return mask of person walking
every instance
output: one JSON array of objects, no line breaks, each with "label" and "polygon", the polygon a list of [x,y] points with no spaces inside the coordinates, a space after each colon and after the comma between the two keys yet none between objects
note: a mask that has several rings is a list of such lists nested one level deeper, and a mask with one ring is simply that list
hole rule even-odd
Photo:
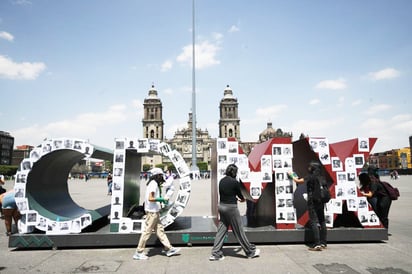
[{"label": "person walking", "polygon": [[309,216],[309,224],[313,234],[314,243],[309,247],[309,251],[321,251],[327,248],[327,231],[325,218],[324,209],[325,204],[321,200],[320,192],[321,184],[325,184],[326,180],[322,172],[321,164],[317,161],[311,161],[308,166],[308,173],[309,173],[306,177],[302,178],[292,175],[295,173],[291,172],[289,174],[292,178],[297,184],[301,184],[306,183],[307,189],[307,205]]},{"label": "person walking", "polygon": [[162,185],[165,181],[163,170],[159,168],[154,168],[149,172],[151,172],[151,176],[147,184],[145,195],[145,199],[144,208],[146,213],[145,226],[144,230],[140,237],[139,242],[134,255],[133,254],[133,259],[138,260],[147,260],[148,256],[144,252],[146,245],[147,240],[149,239],[154,230],[158,238],[165,248],[162,253],[169,257],[174,255],[180,252],[180,248],[173,247],[170,243],[166,234],[165,235],[164,227],[160,221],[160,214],[161,204],[167,204],[168,200],[164,199],[161,194],[161,189]]},{"label": "person walking", "polygon": [[238,170],[237,166],[233,164],[229,164],[224,172],[226,176],[221,179],[219,183],[219,193],[220,199],[218,207],[220,218],[211,254],[209,258],[210,261],[219,261],[224,259],[224,255],[222,249],[230,225],[237,240],[240,244],[245,253],[248,258],[254,258],[260,256],[260,251],[255,245],[250,243],[244,231],[240,215],[237,204],[237,201],[244,202],[245,200],[241,192],[240,185],[241,184],[236,178]]}]

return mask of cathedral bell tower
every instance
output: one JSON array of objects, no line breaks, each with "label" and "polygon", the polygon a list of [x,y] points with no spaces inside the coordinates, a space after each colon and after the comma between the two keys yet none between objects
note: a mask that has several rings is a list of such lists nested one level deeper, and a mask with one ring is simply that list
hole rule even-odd
[{"label": "cathedral bell tower", "polygon": [[143,138],[156,139],[163,140],[164,136],[163,137],[164,122],[162,116],[162,103],[158,96],[157,91],[153,84],[148,93],[148,97],[144,99],[144,116],[142,120],[143,128]]},{"label": "cathedral bell tower", "polygon": [[233,95],[232,89],[228,85],[224,91],[224,96],[220,103],[220,109],[219,132],[219,138],[224,138],[235,137],[239,142],[240,138],[240,120],[238,116],[238,103],[237,99]]}]

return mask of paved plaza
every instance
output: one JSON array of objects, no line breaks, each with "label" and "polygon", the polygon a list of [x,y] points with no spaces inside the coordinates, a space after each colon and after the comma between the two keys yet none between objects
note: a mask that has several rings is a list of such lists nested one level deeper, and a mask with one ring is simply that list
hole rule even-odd
[{"label": "paved plaza", "polygon": [[[170,257],[162,256],[160,247],[148,247],[150,260],[144,261],[136,261],[131,258],[136,247],[118,248],[104,248],[21,250],[17,250],[8,247],[8,237],[6,237],[4,223],[0,224],[0,242],[1,248],[0,273],[148,273],[171,273],[175,274],[180,273],[369,273],[412,273],[412,176],[403,176],[393,181],[388,177],[382,177],[399,188],[401,193],[400,199],[393,202],[390,214],[390,235],[388,241],[373,243],[333,243],[329,245],[327,250],[320,252],[310,252],[304,244],[289,244],[257,245],[261,252],[261,257],[248,260],[238,246],[224,246],[225,260],[216,262],[208,261],[212,246],[181,246],[181,255]],[[107,196],[106,180],[100,179],[92,179],[88,181],[71,179],[68,184],[71,196],[80,206],[90,209],[94,209],[110,203],[110,196]],[[210,180],[198,180],[192,182],[192,191],[188,205],[182,216],[209,216],[211,212]],[[5,184],[7,189],[12,189],[13,183],[9,181]],[[246,213],[243,203],[240,209],[242,214]],[[140,236],[136,235],[136,244]]]}]

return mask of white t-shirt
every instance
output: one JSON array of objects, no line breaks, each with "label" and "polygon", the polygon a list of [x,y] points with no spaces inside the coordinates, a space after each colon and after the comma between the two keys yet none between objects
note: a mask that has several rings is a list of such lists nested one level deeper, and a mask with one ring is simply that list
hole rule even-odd
[{"label": "white t-shirt", "polygon": [[150,193],[153,192],[155,193],[154,197],[157,198],[160,196],[159,189],[159,188],[156,181],[155,180],[151,180],[147,186],[146,188],[145,199],[145,211],[150,212],[159,212],[161,208],[160,203],[161,202],[153,202],[149,201]]}]

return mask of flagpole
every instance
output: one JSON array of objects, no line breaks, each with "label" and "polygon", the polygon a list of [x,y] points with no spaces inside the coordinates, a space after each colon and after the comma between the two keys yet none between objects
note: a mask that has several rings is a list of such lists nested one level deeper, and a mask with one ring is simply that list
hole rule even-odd
[{"label": "flagpole", "polygon": [[196,100],[195,77],[195,0],[192,0],[192,171],[198,171],[197,162],[197,143],[196,124],[197,123],[196,116]]}]

